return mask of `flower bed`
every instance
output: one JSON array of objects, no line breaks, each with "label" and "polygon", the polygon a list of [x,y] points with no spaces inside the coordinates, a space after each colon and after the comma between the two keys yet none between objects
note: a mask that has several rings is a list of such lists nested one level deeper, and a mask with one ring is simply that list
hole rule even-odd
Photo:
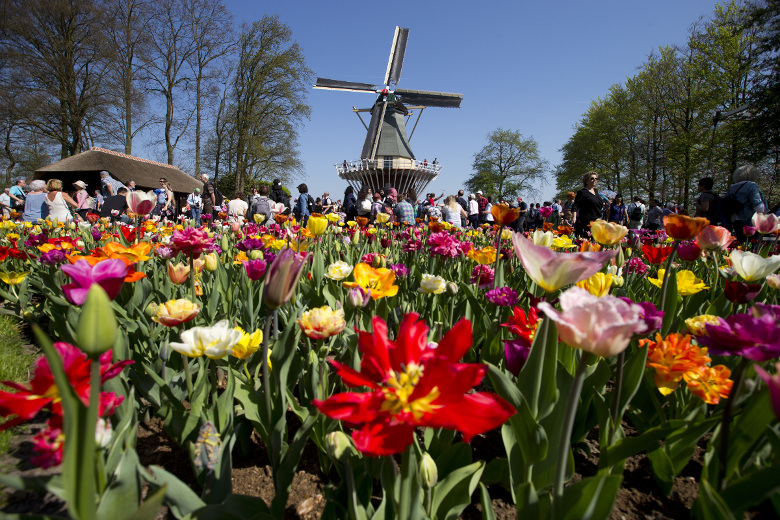
[{"label": "flower bed", "polygon": [[[607,518],[621,489],[626,461],[648,460],[656,484],[668,495],[697,448],[704,451],[693,514],[703,517],[770,507],[780,484],[778,449],[780,323],[777,242],[733,244],[727,231],[697,219],[673,215],[665,219],[666,232],[627,236],[628,229],[596,221],[591,240],[573,239],[565,229],[520,235],[505,228],[512,211],[496,205],[496,226],[467,231],[436,222],[405,226],[341,223],[336,216],[312,216],[304,229],[281,215],[270,223],[201,227],[143,222],[132,228],[99,221],[74,225],[3,222],[1,288],[6,308],[34,323],[44,316],[50,328],[35,331],[44,354],[29,385],[6,383],[10,390],[0,393],[0,414],[13,417],[4,428],[49,411],[47,426],[35,437],[36,463],[61,466],[61,475],[42,480],[0,476],[3,485],[50,490],[65,500],[72,518],[102,518],[120,509],[152,517],[163,504],[177,517],[282,518],[302,453],[313,444],[323,479],[323,517],[458,517],[477,496],[485,518],[491,518],[491,490],[501,489],[519,515],[544,518]],[[138,423],[153,417],[188,457],[197,483],[197,493],[164,467],[143,464],[135,451]],[[233,457],[254,435],[266,450],[274,492],[271,502],[233,492]],[[594,443],[600,451],[594,469],[574,479],[574,453]],[[492,431],[498,457],[470,448],[468,440]],[[753,225],[770,238],[779,227],[758,214]]]}]

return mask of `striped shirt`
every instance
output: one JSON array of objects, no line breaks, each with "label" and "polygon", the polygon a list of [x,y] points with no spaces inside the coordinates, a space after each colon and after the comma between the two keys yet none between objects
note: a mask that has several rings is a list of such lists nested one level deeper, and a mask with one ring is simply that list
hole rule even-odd
[{"label": "striped shirt", "polygon": [[415,214],[414,209],[411,204],[407,200],[403,200],[396,205],[393,211],[396,217],[396,221],[400,223],[404,223],[415,224]]}]

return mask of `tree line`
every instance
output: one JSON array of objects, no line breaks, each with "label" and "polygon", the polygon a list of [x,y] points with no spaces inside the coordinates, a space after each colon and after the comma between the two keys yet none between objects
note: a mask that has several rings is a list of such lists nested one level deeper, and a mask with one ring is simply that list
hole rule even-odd
[{"label": "tree line", "polygon": [[698,21],[692,25],[685,45],[662,47],[651,53],[633,76],[611,87],[604,97],[594,101],[575,127],[574,133],[562,148],[562,162],[556,169],[557,190],[561,193],[582,188],[581,177],[587,170],[599,172],[601,186],[623,194],[627,200],[636,195],[688,205],[696,196],[696,181],[705,176],[713,177],[717,191],[723,194],[731,183],[731,173],[742,163],[754,163],[764,173],[760,185],[772,205],[780,199],[780,87],[780,0],[761,0],[753,3],[734,2],[717,6],[710,19]]},{"label": "tree line", "polygon": [[241,189],[260,181],[278,178],[288,181],[302,170],[298,147],[298,129],[311,113],[305,94],[313,75],[290,28],[269,14],[254,22],[237,25],[222,0],[0,0],[0,111],[6,184],[56,159],[69,157],[97,145],[132,155],[142,145],[152,145],[163,154],[166,162],[197,175],[208,173],[227,189]]}]

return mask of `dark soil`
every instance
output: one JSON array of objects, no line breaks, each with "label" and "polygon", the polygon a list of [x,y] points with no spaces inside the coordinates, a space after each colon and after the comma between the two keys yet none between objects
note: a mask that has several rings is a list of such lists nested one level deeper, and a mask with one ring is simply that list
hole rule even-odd
[{"label": "dark soil", "polygon": [[[623,482],[611,515],[610,520],[658,520],[690,518],[691,508],[698,494],[698,483],[704,451],[700,446],[689,463],[675,480],[672,493],[665,497],[655,481],[649,461],[644,454],[626,460]],[[310,442],[307,446],[295,477],[287,504],[285,518],[311,520],[320,518],[325,505],[322,488],[328,479],[320,471],[316,447]],[[155,419],[141,425],[138,430],[137,451],[142,464],[162,466],[199,492],[187,455],[164,432],[159,420]],[[266,449],[254,434],[243,455],[237,445],[234,451],[233,493],[261,497],[269,505],[274,496],[272,473]],[[4,514],[18,513],[60,515],[64,514],[64,504],[53,496],[30,492],[11,491],[4,489],[0,504]],[[15,440],[15,447],[11,454],[0,458],[0,470],[7,474],[34,476],[54,473],[57,469],[45,470],[31,467],[27,462],[31,449],[29,438],[43,424],[43,420],[27,427]],[[582,449],[575,454],[575,481],[595,474],[598,466],[598,452],[597,431],[588,436]],[[499,429],[472,439],[473,458],[489,461],[504,454]],[[517,519],[517,514],[509,492],[499,485],[489,486],[494,513],[498,520]],[[472,504],[462,513],[462,518],[469,520],[483,518],[478,490],[472,498]],[[773,518],[771,511],[757,511],[747,516],[754,519]],[[161,510],[158,519],[174,518],[165,510]]]}]

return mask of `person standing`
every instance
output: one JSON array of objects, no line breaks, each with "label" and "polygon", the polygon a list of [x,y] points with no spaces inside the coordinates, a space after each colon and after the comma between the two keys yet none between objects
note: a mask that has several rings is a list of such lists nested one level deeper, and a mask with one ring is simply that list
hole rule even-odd
[{"label": "person standing", "polygon": [[402,223],[411,225],[415,225],[415,210],[410,200],[401,196],[401,200],[394,206],[393,212],[397,223]]},{"label": "person standing", "polygon": [[458,192],[456,200],[458,204],[462,207],[464,211],[468,214],[469,210],[469,206],[468,203],[464,197],[464,190],[462,189],[458,191]]},{"label": "person standing", "polygon": [[322,200],[322,206],[323,214],[330,213],[334,211],[334,205],[332,200],[329,195],[327,191],[323,193]]},{"label": "person standing", "polygon": [[299,196],[292,214],[295,214],[296,219],[300,221],[301,226],[306,226],[309,217],[311,213],[311,207],[309,199],[308,188],[305,183],[301,183],[297,188],[299,192]]},{"label": "person standing", "polygon": [[131,193],[136,191],[136,184],[135,180],[131,180],[133,179],[129,180],[127,184],[128,192],[132,192]]},{"label": "person standing", "polygon": [[57,179],[50,179],[46,185],[48,192],[43,200],[49,209],[49,219],[64,223],[74,220],[73,216],[69,207],[78,208],[78,203],[71,198],[68,194],[62,191],[63,186],[61,180]]},{"label": "person standing", "polygon": [[515,222],[515,231],[518,232],[523,233],[525,229],[525,223],[527,218],[528,212],[528,207],[527,203],[523,200],[522,196],[518,196],[517,200],[518,202],[518,209],[519,211],[517,220]]},{"label": "person standing", "polygon": [[77,190],[74,194],[74,198],[78,205],[76,209],[79,216],[86,222],[86,215],[92,208],[90,206],[90,198],[86,189],[87,185],[83,181],[79,180],[73,183],[73,185]]},{"label": "person standing", "polygon": [[354,221],[357,215],[357,199],[354,193],[354,189],[351,185],[346,188],[344,195],[343,209],[346,216],[346,221]]},{"label": "person standing", "polygon": [[720,197],[711,189],[715,186],[712,177],[706,177],[698,180],[697,188],[700,194],[694,203],[695,213],[695,217],[703,217],[708,219],[711,225],[721,225],[720,210]]},{"label": "person standing", "polygon": [[469,197],[468,220],[470,226],[475,229],[479,226],[479,207],[476,198],[475,194],[471,193]]},{"label": "person standing", "polygon": [[641,228],[643,223],[644,217],[646,212],[646,208],[639,196],[635,196],[633,202],[627,206],[627,214],[629,215],[628,228],[633,230],[637,230]]},{"label": "person standing", "polygon": [[214,209],[216,205],[216,201],[215,197],[216,189],[213,183],[209,180],[209,176],[206,174],[202,174],[201,179],[204,184],[203,188],[202,203],[202,213],[201,218],[208,216],[209,220],[213,218]]},{"label": "person standing", "polygon": [[612,203],[610,204],[608,220],[610,222],[614,222],[624,226],[628,219],[628,213],[621,194],[617,194],[614,199]]},{"label": "person standing", "polygon": [[169,183],[166,178],[161,178],[162,188],[164,191],[164,202],[161,211],[161,216],[169,220],[175,219],[176,213],[176,206],[174,198],[174,193]]},{"label": "person standing", "polygon": [[476,193],[479,212],[479,222],[482,223],[486,222],[485,215],[485,209],[488,203],[488,199],[483,196],[483,192],[479,189]]},{"label": "person standing", "polygon": [[128,207],[126,198],[127,192],[127,188],[123,186],[117,190],[117,194],[105,199],[103,205],[99,214],[101,218],[110,218],[112,222],[116,222],[117,220],[125,224],[130,224],[131,220],[126,214]]},{"label": "person standing", "polygon": [[659,230],[663,228],[663,224],[662,220],[664,216],[664,212],[661,207],[661,203],[658,199],[653,199],[650,210],[649,209],[647,213],[646,226],[648,230],[655,231]]},{"label": "person standing", "polygon": [[196,221],[196,223],[199,222],[203,205],[203,201],[200,192],[201,192],[200,188],[195,188],[193,192],[189,195],[187,199],[187,203],[190,208],[190,218]]},{"label": "person standing", "polygon": [[25,199],[24,204],[24,211],[22,217],[25,222],[35,222],[39,219],[48,217],[48,206],[45,202],[46,195],[45,191],[46,187],[46,183],[42,180],[33,180],[30,184],[30,190]]},{"label": "person standing", "polygon": [[10,188],[6,187],[3,192],[0,196],[0,208],[2,209],[2,213],[3,217],[8,218],[10,217],[10,212],[13,210],[11,202],[10,192]]},{"label": "person standing", "polygon": [[726,197],[733,196],[739,206],[736,212],[728,216],[731,220],[731,225],[738,240],[744,242],[746,238],[743,229],[745,225],[751,225],[752,218],[755,213],[764,213],[767,209],[767,205],[763,195],[755,181],[759,179],[759,171],[753,164],[749,164],[738,167],[733,174],[733,183],[728,190]]},{"label": "person standing", "polygon": [[578,236],[583,237],[587,236],[591,222],[596,220],[602,218],[603,205],[603,201],[596,188],[598,178],[598,174],[593,171],[589,171],[582,178],[583,184],[583,188],[578,191],[575,196],[574,205],[577,209],[578,216],[575,225],[575,231]]},{"label": "person standing", "polygon": [[248,203],[242,198],[244,197],[243,193],[236,192],[232,200],[227,204],[228,221],[242,223],[249,207]]},{"label": "person standing", "polygon": [[18,211],[22,211],[25,207],[25,200],[26,196],[24,190],[26,183],[24,179],[18,179],[15,184],[11,187],[9,191],[9,195],[12,200],[12,204],[14,208]]},{"label": "person standing", "polygon": [[117,180],[112,178],[108,171],[100,171],[101,187],[101,193],[105,199],[110,196],[117,194],[120,187],[127,188],[124,184]]}]

